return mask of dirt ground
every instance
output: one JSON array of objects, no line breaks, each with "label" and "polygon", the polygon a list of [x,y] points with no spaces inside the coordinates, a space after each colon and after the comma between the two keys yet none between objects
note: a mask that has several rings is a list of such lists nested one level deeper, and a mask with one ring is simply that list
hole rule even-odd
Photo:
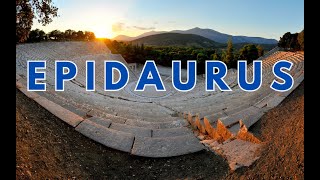
[{"label": "dirt ground", "polygon": [[261,158],[248,168],[242,168],[229,175],[227,179],[278,179],[282,178],[287,179],[304,179],[304,82],[302,82],[299,87],[282,102],[278,107],[271,110],[262,117],[250,130],[252,132],[262,141],[267,143],[266,147],[261,155]]},{"label": "dirt ground", "polygon": [[103,146],[85,137],[77,132],[33,101],[29,99],[16,88],[16,179],[136,179],[254,179],[273,179],[284,178],[303,179],[304,173],[304,82],[279,106],[265,114],[250,130],[263,141],[267,144],[260,159],[251,166],[239,169],[234,172],[230,172],[227,162],[222,158],[210,152],[204,151],[187,155],[169,158],[162,158],[158,159],[139,157],[111,149]]}]

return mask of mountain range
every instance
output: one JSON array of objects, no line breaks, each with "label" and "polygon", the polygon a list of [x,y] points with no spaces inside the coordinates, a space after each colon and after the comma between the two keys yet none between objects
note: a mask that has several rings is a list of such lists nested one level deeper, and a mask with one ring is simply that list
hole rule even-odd
[{"label": "mountain range", "polygon": [[235,44],[239,43],[243,43],[264,44],[276,44],[279,42],[278,41],[274,39],[270,39],[259,37],[239,36],[235,36],[223,33],[210,29],[203,29],[198,27],[187,30],[183,30],[163,31],[153,31],[147,32],[135,37],[132,37],[124,35],[119,35],[112,39],[114,40],[121,41],[131,41],[139,39],[145,37],[158,34],[169,33],[190,34],[201,36],[203,37],[219,43],[227,43],[230,37],[232,38],[232,42]]},{"label": "mountain range", "polygon": [[218,43],[202,36],[197,35],[193,34],[172,33],[162,33],[160,34],[155,34],[143,37],[130,41],[134,44],[142,44],[152,46],[174,46],[187,47],[208,48],[215,48],[224,47],[225,45],[226,44]]}]

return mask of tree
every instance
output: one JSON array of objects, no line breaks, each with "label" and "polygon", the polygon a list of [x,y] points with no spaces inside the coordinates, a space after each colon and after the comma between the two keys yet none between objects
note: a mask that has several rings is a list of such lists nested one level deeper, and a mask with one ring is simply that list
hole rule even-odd
[{"label": "tree", "polygon": [[229,37],[227,49],[224,53],[223,55],[222,53],[222,60],[229,68],[233,68],[237,61],[236,60],[234,56],[234,50],[232,42],[232,39],[230,38]]},{"label": "tree", "polygon": [[304,30],[302,30],[298,35],[298,37],[297,37],[300,48],[300,50],[304,50]]},{"label": "tree", "polygon": [[284,48],[288,49],[289,50],[298,50],[300,49],[300,45],[298,41],[298,33],[290,34],[292,33],[288,32],[284,34],[280,39],[278,43],[278,46]]},{"label": "tree", "polygon": [[86,35],[82,32],[84,31],[79,31],[75,34],[77,34],[77,40],[84,40],[85,36]]},{"label": "tree", "polygon": [[280,47],[287,48],[288,45],[290,40],[291,40],[291,34],[292,33],[288,32],[286,33],[281,37],[280,38],[279,42],[278,43],[279,48]]},{"label": "tree", "polygon": [[44,31],[37,29],[33,30],[31,30],[29,34],[29,36],[27,40],[27,42],[39,42],[45,40],[46,40],[46,35]]},{"label": "tree", "polygon": [[246,44],[248,45],[244,45],[239,51],[239,59],[244,60],[246,60],[249,65],[253,60],[254,60],[258,59],[259,55],[258,57],[258,47],[257,49],[256,45],[252,44]]},{"label": "tree", "polygon": [[300,48],[298,41],[297,37],[298,39],[298,33],[294,33],[296,34],[292,34],[291,37],[290,41],[289,42],[288,48],[291,50],[299,50]]},{"label": "tree", "polygon": [[144,44],[142,43],[140,47],[141,52],[143,53],[145,48]]},{"label": "tree", "polygon": [[58,8],[53,5],[52,0],[16,0],[16,43],[18,43],[26,41],[29,35],[29,33],[33,24],[33,18],[38,19],[38,22],[42,24],[44,26],[52,22],[52,18],[57,16],[57,14]]},{"label": "tree", "polygon": [[220,55],[221,59],[221,61],[225,62],[226,64],[225,60],[226,58],[226,50],[222,50]]},{"label": "tree", "polygon": [[234,51],[233,46],[232,40],[230,37],[227,44],[227,47],[225,59],[225,63],[229,64],[234,58],[233,49]]},{"label": "tree", "polygon": [[54,30],[49,33],[49,38],[55,40],[61,40],[62,36],[62,32],[58,30]]},{"label": "tree", "polygon": [[264,55],[264,50],[262,46],[260,45],[257,46],[258,52],[258,57],[260,57]]},{"label": "tree", "polygon": [[67,40],[72,40],[73,38],[73,33],[75,33],[75,31],[70,29],[66,30],[65,29],[64,35]]},{"label": "tree", "polygon": [[87,41],[91,41],[95,39],[95,34],[94,33],[89,31],[85,31],[85,35],[84,33],[85,39]]},{"label": "tree", "polygon": [[220,59],[218,54],[215,52],[215,53],[211,55],[211,59],[214,60],[219,60]]},{"label": "tree", "polygon": [[200,52],[197,54],[197,61],[198,63],[203,62],[208,59],[206,55],[204,53]]},{"label": "tree", "polygon": [[42,30],[39,31],[39,35],[40,41],[48,40],[47,39],[47,34]]}]

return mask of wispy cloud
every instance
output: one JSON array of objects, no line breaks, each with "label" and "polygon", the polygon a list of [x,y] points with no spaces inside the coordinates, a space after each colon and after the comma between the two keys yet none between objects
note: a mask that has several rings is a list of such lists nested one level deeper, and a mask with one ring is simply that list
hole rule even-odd
[{"label": "wispy cloud", "polygon": [[140,30],[153,30],[156,28],[154,27],[145,27],[137,26],[133,26],[133,28]]},{"label": "wispy cloud", "polygon": [[119,22],[112,24],[112,31],[114,32],[118,32],[123,31],[125,24],[120,22]]},{"label": "wispy cloud", "polygon": [[168,21],[168,23],[169,23],[173,24],[177,22],[175,21]]},{"label": "wispy cloud", "polygon": [[129,29],[144,30],[153,30],[156,28],[154,27],[149,27],[135,26],[131,26],[121,22],[117,22],[113,24],[112,25],[112,31],[115,32],[120,32],[126,30],[124,29]]}]

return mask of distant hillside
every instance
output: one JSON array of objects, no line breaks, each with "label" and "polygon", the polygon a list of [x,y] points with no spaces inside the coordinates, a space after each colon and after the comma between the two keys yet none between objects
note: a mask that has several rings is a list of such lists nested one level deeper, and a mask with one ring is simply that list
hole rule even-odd
[{"label": "distant hillside", "polygon": [[224,46],[224,44],[218,43],[216,42],[201,36],[192,34],[169,33],[168,33],[161,33],[163,34],[158,34],[144,37],[131,41],[134,44],[141,44],[153,46],[177,46],[181,47],[182,46],[187,47],[210,48],[216,48]]},{"label": "distant hillside", "polygon": [[124,35],[119,35],[114,38],[113,39],[113,40],[122,41],[130,41],[144,37],[157,34],[166,33],[166,31],[149,31],[151,32],[147,32],[135,37],[132,37]]},{"label": "distant hillside", "polygon": [[119,35],[114,38],[113,39],[113,40],[122,41],[130,41],[136,39],[136,37],[132,37],[124,35]]},{"label": "distant hillside", "polygon": [[151,35],[159,34],[164,33],[172,33],[189,34],[193,34],[201,36],[209,39],[216,42],[223,43],[227,43],[228,39],[231,37],[234,44],[240,43],[244,43],[265,44],[276,44],[279,42],[278,41],[274,39],[270,39],[259,37],[239,36],[234,36],[227,34],[221,33],[217,31],[210,29],[202,29],[197,27],[187,30],[174,30],[169,32],[163,31],[152,31],[144,33],[136,37],[131,37],[122,35],[116,36],[118,37],[113,38],[113,40],[124,41],[130,41],[144,37]]},{"label": "distant hillside", "polygon": [[197,27],[188,30],[182,31],[184,30],[175,30],[171,32],[186,34],[194,34],[202,36],[217,42],[222,43],[227,43],[227,42],[231,36],[234,44],[239,43],[246,43],[265,44],[277,44],[277,40],[273,39],[268,39],[260,37],[256,37],[240,36],[234,36],[227,34],[221,33],[217,31],[210,29],[202,29]]},{"label": "distant hillside", "polygon": [[[210,29],[192,28],[194,29],[184,30],[175,30],[171,32],[186,34],[194,34],[202,36],[214,41],[222,43],[227,43],[229,37],[233,37],[230,35],[221,33],[217,31]],[[234,41],[233,43],[235,43]]]},{"label": "distant hillside", "polygon": [[277,40],[273,39],[268,39],[260,37],[255,37],[239,36],[234,36],[233,35],[232,40],[235,44],[240,43],[245,43],[260,44],[264,44],[275,45],[279,42]]}]

